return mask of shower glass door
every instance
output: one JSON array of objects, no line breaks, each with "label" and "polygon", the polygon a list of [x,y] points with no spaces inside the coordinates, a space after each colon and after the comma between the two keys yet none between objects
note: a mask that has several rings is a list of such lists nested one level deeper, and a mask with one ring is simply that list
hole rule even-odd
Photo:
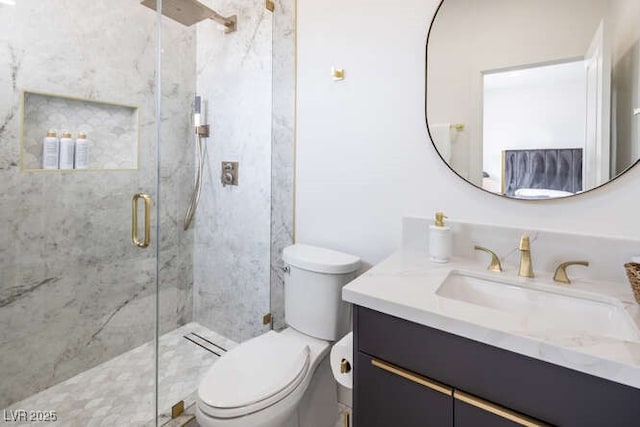
[{"label": "shower glass door", "polygon": [[[131,0],[0,0],[0,379],[0,403],[2,422],[17,424],[37,423],[70,426],[103,425],[143,425],[155,422],[155,357],[157,258],[158,237],[154,231],[158,222],[165,228],[160,243],[163,253],[163,290],[171,294],[180,281],[174,280],[186,266],[170,258],[182,253],[176,215],[182,194],[165,193],[159,218],[155,211],[158,200],[156,94],[157,58],[156,13]],[[139,193],[151,196],[150,246],[144,248],[132,244],[132,196]],[[179,312],[168,298],[159,313],[164,325],[181,323]],[[164,129],[172,129],[174,112],[186,110],[184,98],[174,104],[165,100],[169,118],[165,120]],[[179,159],[166,159],[164,172],[172,175],[183,166]],[[139,204],[139,237],[144,247],[143,197]],[[179,86],[181,74],[168,75]],[[188,126],[183,120],[178,126],[186,132]],[[42,141],[50,134],[46,150]],[[165,174],[168,188],[173,179]]]},{"label": "shower glass door", "polygon": [[[175,0],[163,2],[162,33],[163,52],[161,69],[162,111],[160,154],[159,318],[158,387],[159,425],[171,418],[172,408],[185,407],[184,421],[192,418],[198,385],[213,364],[236,345],[271,329],[270,312],[272,85],[272,38],[274,13],[266,7],[264,0]],[[190,226],[185,230],[185,217],[198,175],[202,176],[199,202]],[[236,177],[227,177],[226,163],[236,167]],[[225,19],[237,23],[236,31],[226,31]],[[202,145],[202,174],[196,173],[200,163],[199,141]],[[217,13],[222,19],[208,19]],[[209,128],[195,129],[198,123]]]}]

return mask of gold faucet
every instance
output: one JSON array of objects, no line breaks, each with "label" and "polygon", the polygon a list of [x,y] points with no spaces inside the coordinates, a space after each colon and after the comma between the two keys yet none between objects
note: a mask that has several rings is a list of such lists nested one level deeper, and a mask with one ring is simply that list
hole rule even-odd
[{"label": "gold faucet", "polygon": [[519,272],[519,276],[533,278],[534,275],[531,257],[530,241],[529,236],[523,234],[520,241],[519,249],[521,253]]},{"label": "gold faucet", "polygon": [[581,265],[587,267],[589,266],[589,262],[585,261],[571,261],[560,264],[556,269],[553,280],[560,283],[566,284],[570,284],[571,282],[567,274],[566,269],[568,266],[575,265]]},{"label": "gold faucet", "polygon": [[502,267],[498,256],[492,251],[484,247],[482,247],[477,245],[473,247],[475,250],[479,250],[487,253],[491,255],[491,261],[489,267],[488,265],[488,270],[494,272],[503,272]]}]

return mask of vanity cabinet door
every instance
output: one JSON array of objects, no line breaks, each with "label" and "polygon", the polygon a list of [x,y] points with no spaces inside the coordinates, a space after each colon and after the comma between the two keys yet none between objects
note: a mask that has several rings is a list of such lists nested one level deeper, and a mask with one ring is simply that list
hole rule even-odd
[{"label": "vanity cabinet door", "polygon": [[523,415],[468,394],[455,390],[454,393],[454,427],[515,427],[519,426],[536,427],[548,426],[548,425],[532,418]]},{"label": "vanity cabinet door", "polygon": [[359,352],[356,364],[357,373],[355,377],[354,398],[356,402],[353,421],[355,427],[388,427],[392,426],[405,427],[442,427],[453,426],[453,392],[451,388],[383,361]]}]

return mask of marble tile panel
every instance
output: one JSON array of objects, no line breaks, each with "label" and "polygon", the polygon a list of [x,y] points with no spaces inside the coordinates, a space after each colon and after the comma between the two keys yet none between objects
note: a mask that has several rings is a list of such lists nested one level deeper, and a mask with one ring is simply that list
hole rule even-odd
[{"label": "marble tile panel", "polygon": [[[207,158],[201,205],[196,218],[194,265],[194,314],[197,321],[239,341],[258,335],[268,328],[261,324],[263,315],[269,312],[270,262],[270,235],[272,60],[272,14],[264,8],[264,3],[256,0],[216,2],[215,7],[221,14],[238,14],[238,31],[227,36],[212,22],[198,23],[197,84],[199,93],[207,103],[207,116],[214,132],[207,142]],[[239,185],[235,187],[222,187],[219,177],[221,161],[239,161]]]},{"label": "marble tile panel", "polygon": [[7,225],[9,234],[7,243],[16,254],[17,267],[21,269],[24,265],[43,258],[45,254],[45,220],[47,211],[49,206],[45,203],[41,186],[37,187],[28,187],[24,189],[31,192],[20,191],[7,206],[5,211],[4,221]]},{"label": "marble tile panel", "polygon": [[[0,295],[3,295],[4,289],[14,286],[17,275],[17,254],[12,240],[11,239],[10,225],[8,221],[2,221],[0,224]],[[0,212],[11,209],[9,201],[0,201]]]},{"label": "marble tile panel", "polygon": [[[16,76],[20,66],[20,60],[16,57],[17,53],[8,43],[0,43],[0,58],[7,58],[7,61],[0,61],[0,141],[2,141],[0,148],[0,171],[3,175],[3,181],[7,186],[12,187],[15,185],[16,174],[7,174],[5,173],[17,170],[19,163],[20,148],[19,141],[19,112],[20,98],[18,93],[16,93]],[[15,178],[10,181],[5,178]]]},{"label": "marble tile panel", "polygon": [[50,210],[41,214],[44,225],[42,232],[45,243],[43,258],[50,259],[58,259],[63,263],[79,263],[85,265],[150,256],[131,244],[131,200],[133,191],[122,188],[104,189],[103,178],[96,176],[88,176],[83,179],[79,174],[53,176],[44,186],[45,202]]},{"label": "marble tile panel", "polygon": [[178,325],[190,322],[194,317],[193,313],[194,301],[193,287],[194,283],[193,274],[193,245],[191,240],[189,245],[181,245],[179,254],[178,267],[178,275],[176,305],[176,321]]},{"label": "marble tile panel", "polygon": [[8,326],[0,332],[0,341],[9,351],[3,351],[0,355],[3,377],[0,393],[3,402],[13,402],[76,374],[79,366],[91,367],[146,341],[153,337],[154,327],[155,261],[151,259],[143,263],[138,261],[83,267],[52,268],[51,275],[12,289],[3,300],[4,304],[0,310],[0,323]]},{"label": "marble tile panel", "polygon": [[[194,317],[210,324],[217,324],[221,330],[226,330],[241,338],[244,341],[267,331],[269,327],[262,324],[262,318],[257,316],[248,316],[247,313],[252,314],[251,301],[241,301],[235,295],[240,292],[234,289],[229,289],[225,290],[220,290],[215,293],[206,293],[200,292],[194,294],[194,300],[197,301],[194,312]],[[263,294],[261,299],[266,298]],[[260,297],[260,295],[253,297],[256,298]]]},{"label": "marble tile panel", "polygon": [[160,250],[169,249],[177,245],[193,246],[193,229],[183,230],[185,212],[189,203],[193,186],[193,166],[175,172],[171,177],[161,178],[160,185],[160,197],[159,201],[160,205],[161,228],[160,233]]}]

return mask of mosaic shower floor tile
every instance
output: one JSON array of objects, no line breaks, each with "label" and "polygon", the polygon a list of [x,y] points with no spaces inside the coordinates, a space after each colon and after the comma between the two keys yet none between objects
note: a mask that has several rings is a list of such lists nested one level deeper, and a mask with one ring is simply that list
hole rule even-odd
[{"label": "mosaic shower floor tile", "polygon": [[[0,417],[0,425],[27,425],[76,427],[97,426],[135,426],[154,425],[154,342],[143,345],[17,403],[4,410]],[[196,323],[190,323],[161,336],[159,343],[159,408],[161,413],[169,412],[172,405],[183,399],[187,405],[192,404],[199,380],[224,351],[233,347],[237,344]],[[51,419],[54,414],[56,421],[43,421],[47,418]],[[211,348],[215,353],[204,347]]]}]

